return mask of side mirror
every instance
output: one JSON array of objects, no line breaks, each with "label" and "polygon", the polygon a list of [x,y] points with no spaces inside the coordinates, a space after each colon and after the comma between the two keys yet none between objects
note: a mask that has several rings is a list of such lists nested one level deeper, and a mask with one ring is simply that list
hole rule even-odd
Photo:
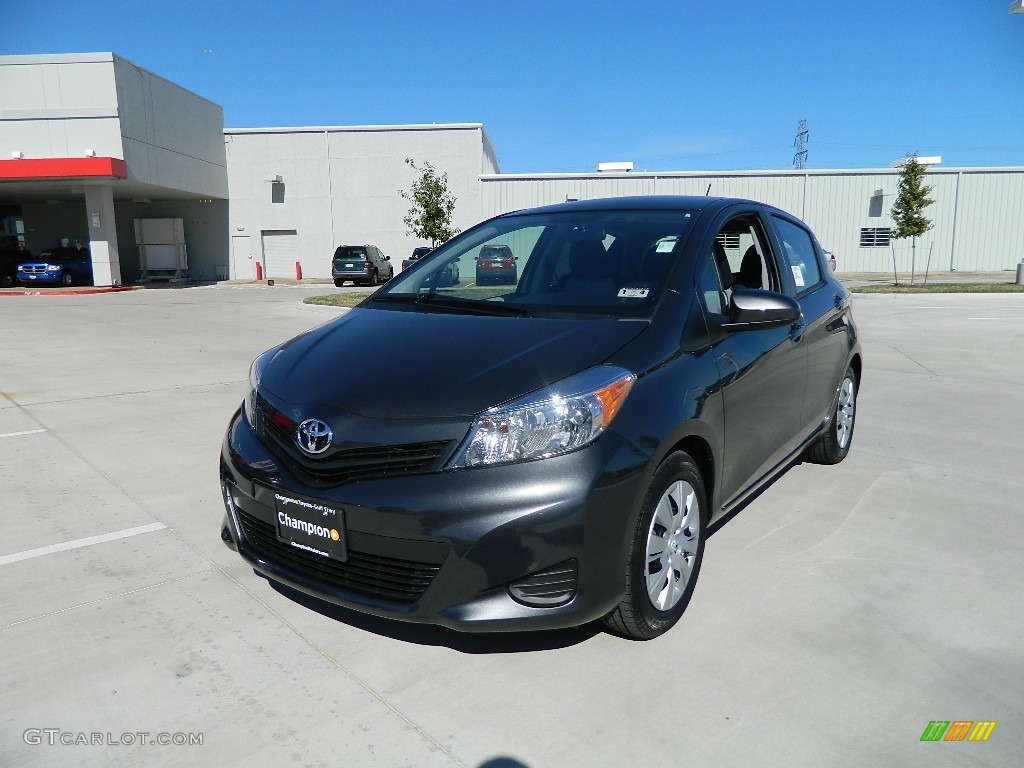
[{"label": "side mirror", "polygon": [[796,300],[789,296],[779,293],[765,290],[736,288],[732,291],[729,308],[729,320],[722,324],[723,329],[735,331],[780,327],[796,323],[802,318],[802,312]]}]

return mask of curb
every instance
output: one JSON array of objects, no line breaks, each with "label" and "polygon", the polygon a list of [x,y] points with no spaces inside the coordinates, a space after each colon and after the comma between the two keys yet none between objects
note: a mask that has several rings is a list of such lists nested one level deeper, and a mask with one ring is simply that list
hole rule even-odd
[{"label": "curb", "polygon": [[9,296],[61,296],[97,294],[119,292],[135,290],[135,286],[110,286],[112,287],[87,288],[64,290],[0,290],[0,297]]}]

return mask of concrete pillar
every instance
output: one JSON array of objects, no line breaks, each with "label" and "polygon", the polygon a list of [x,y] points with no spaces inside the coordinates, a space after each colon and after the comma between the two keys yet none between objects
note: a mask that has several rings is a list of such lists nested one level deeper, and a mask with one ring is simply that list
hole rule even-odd
[{"label": "concrete pillar", "polygon": [[85,191],[89,244],[93,265],[94,285],[99,286],[111,286],[120,285],[121,277],[113,199],[113,191],[110,185],[86,186]]}]

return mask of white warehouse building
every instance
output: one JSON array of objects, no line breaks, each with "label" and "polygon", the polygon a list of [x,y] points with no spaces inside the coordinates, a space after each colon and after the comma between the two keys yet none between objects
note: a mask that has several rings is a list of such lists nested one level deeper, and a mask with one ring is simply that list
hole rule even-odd
[{"label": "white warehouse building", "polygon": [[[890,241],[889,233],[894,224],[890,213],[897,191],[899,170],[884,169],[661,173],[494,175],[482,177],[482,218],[507,211],[575,199],[637,195],[706,195],[747,198],[765,202],[798,216],[814,230],[824,248],[837,254],[841,272],[892,272],[894,252],[898,271],[911,271],[911,241]],[[1009,271],[1024,258],[1024,168],[929,168],[924,177],[934,203],[924,211],[934,225],[916,244],[916,268],[923,272],[929,256],[932,271]]]},{"label": "white warehouse building", "polygon": [[305,278],[330,278],[332,253],[340,245],[374,244],[393,260],[397,272],[402,258],[422,243],[407,234],[403,222],[410,205],[398,192],[409,188],[417,176],[405,161],[408,157],[419,165],[427,161],[448,177],[448,188],[457,200],[454,225],[463,230],[478,222],[481,205],[481,176],[498,172],[493,148],[481,124],[230,129],[225,132],[229,185],[232,276],[242,279],[255,277],[257,262],[266,277],[295,278],[297,262]]},{"label": "white warehouse building", "polygon": [[[463,229],[502,212],[577,199],[617,196],[683,194],[749,198],[771,203],[804,219],[839,260],[839,271],[889,273],[895,252],[898,270],[910,271],[910,242],[888,242],[899,172],[894,169],[643,173],[503,174],[483,124],[256,128],[224,130],[222,108],[112,53],[0,57],[0,248],[16,240],[33,252],[78,240],[90,246],[96,285],[132,282],[155,272],[137,220],[175,222],[187,276],[194,280],[241,279],[270,278],[327,278],[336,246],[370,243],[380,248],[396,266],[418,243],[402,223],[410,204],[398,192],[409,189],[416,175],[404,160],[429,163],[446,176],[456,202],[454,226]],[[932,168],[925,174],[935,202],[926,210],[935,227],[917,241],[916,270],[1012,270],[1024,256],[1024,168]]]},{"label": "white warehouse building", "polygon": [[37,256],[43,249],[80,242],[90,248],[96,285],[111,285],[138,280],[143,270],[134,222],[138,219],[161,219],[182,222],[192,278],[211,279],[226,275],[227,217],[227,184],[222,107],[110,53],[0,57],[0,248],[15,239]]}]

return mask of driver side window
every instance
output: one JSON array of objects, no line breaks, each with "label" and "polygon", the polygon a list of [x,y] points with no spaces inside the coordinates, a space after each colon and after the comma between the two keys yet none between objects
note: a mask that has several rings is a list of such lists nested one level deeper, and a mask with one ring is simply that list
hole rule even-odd
[{"label": "driver side window", "polygon": [[715,248],[727,258],[732,285],[727,287],[762,289],[779,291],[781,285],[778,269],[768,244],[768,240],[758,217],[753,214],[745,214],[729,220],[721,229],[715,239]]}]

